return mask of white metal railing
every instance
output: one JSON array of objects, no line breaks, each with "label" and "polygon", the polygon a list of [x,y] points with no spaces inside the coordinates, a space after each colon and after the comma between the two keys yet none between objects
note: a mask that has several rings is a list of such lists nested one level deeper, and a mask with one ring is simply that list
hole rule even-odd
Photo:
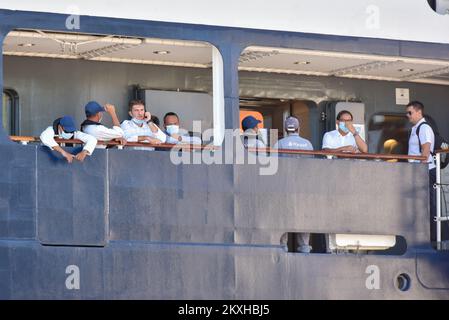
[{"label": "white metal railing", "polygon": [[[436,182],[434,186],[436,190],[436,216],[433,218],[436,223],[437,249],[443,249],[442,235],[442,231],[441,224],[445,221],[449,221],[449,216],[442,216],[442,209],[441,200],[442,188],[445,184],[442,183],[441,178],[441,152],[437,152],[434,157],[436,165]],[[443,151],[444,153],[449,152],[447,151]]]}]

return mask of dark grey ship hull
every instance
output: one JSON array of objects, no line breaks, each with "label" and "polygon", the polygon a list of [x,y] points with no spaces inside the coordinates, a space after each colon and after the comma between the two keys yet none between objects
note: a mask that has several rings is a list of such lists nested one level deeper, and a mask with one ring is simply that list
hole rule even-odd
[{"label": "dark grey ship hull", "polygon": [[[84,163],[68,165],[40,146],[0,146],[1,159],[0,284],[0,297],[4,299],[334,299],[449,299],[449,254],[430,248],[426,167],[418,164],[300,158],[279,158],[278,172],[270,177],[258,175],[259,165],[172,165],[168,152],[100,150]],[[344,233],[398,235],[405,239],[407,246],[403,254],[319,253],[304,254],[285,251],[279,240],[284,233],[301,231],[316,233]],[[411,280],[407,291],[398,290],[397,277],[405,273]],[[377,271],[378,285],[370,286],[373,268]]]}]

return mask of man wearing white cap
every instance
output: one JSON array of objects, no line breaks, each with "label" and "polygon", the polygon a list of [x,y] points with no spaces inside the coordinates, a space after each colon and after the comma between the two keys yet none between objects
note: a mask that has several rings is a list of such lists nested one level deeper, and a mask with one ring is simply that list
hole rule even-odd
[{"label": "man wearing white cap", "polygon": [[[275,144],[274,148],[277,149],[302,150],[313,150],[313,147],[310,141],[299,136],[299,131],[300,127],[298,118],[291,116],[285,120],[284,125],[285,129],[287,132],[287,137],[280,140]],[[295,233],[298,245],[297,251],[304,253],[310,253],[312,248],[309,244],[310,237],[310,233]],[[285,242],[288,240],[284,237],[283,241]]]}]

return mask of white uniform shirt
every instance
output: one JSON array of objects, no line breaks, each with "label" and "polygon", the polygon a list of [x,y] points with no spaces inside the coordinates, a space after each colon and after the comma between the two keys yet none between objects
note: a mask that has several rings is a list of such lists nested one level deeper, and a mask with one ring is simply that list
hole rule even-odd
[{"label": "white uniform shirt", "polygon": [[132,120],[126,120],[122,122],[121,127],[124,132],[124,136],[127,141],[132,142],[138,142],[138,136],[147,136],[158,139],[163,143],[167,141],[167,136],[158,127],[158,131],[155,133],[153,133],[148,123],[144,123],[141,127]]},{"label": "white uniform shirt", "polygon": [[325,134],[323,138],[322,149],[336,149],[342,147],[348,146],[352,146],[358,149],[355,139],[352,133],[350,132],[344,136],[340,134],[339,130],[335,130],[325,133]]},{"label": "white uniform shirt", "polygon": [[261,140],[257,133],[252,129],[247,129],[244,133],[242,137],[243,139],[243,143],[246,148],[266,148],[266,147],[265,143]]},{"label": "white uniform shirt", "polygon": [[[92,154],[96,146],[97,142],[96,138],[88,134],[84,133],[80,131],[75,131],[73,138],[80,140],[85,144],[83,150],[86,150],[90,156]],[[56,135],[52,126],[50,126],[42,132],[40,136],[40,139],[43,144],[53,150],[54,147],[59,145],[54,139]]]},{"label": "white uniform shirt", "polygon": [[[117,126],[113,126],[113,128],[112,129],[108,128],[103,125],[95,125],[89,124],[91,125],[87,125],[83,126],[83,132],[91,135],[95,137],[97,140],[102,141],[108,141],[119,138],[123,138],[124,137],[124,133],[122,129],[121,128]],[[106,145],[97,145],[97,148],[104,149],[106,148]]]},{"label": "white uniform shirt", "polygon": [[[420,140],[421,145],[427,143],[431,143],[430,150],[431,153],[434,151],[434,147],[435,137],[433,131],[430,126],[425,124],[420,127],[419,134],[419,139],[418,141],[418,136],[416,134],[417,127],[426,120],[423,118],[416,124],[412,128],[409,143],[409,149],[408,154],[411,155],[417,155],[417,156],[421,155],[419,144]],[[432,153],[428,157],[429,169],[430,170],[436,167],[433,159]],[[414,160],[408,160],[411,162],[418,162],[420,161]]]},{"label": "white uniform shirt", "polygon": [[172,137],[166,132],[165,133],[167,136],[167,138],[166,142],[172,144],[184,143],[187,144],[201,145],[202,144],[202,140],[199,137],[182,135],[181,132],[178,133],[181,137],[182,140],[180,141]]}]

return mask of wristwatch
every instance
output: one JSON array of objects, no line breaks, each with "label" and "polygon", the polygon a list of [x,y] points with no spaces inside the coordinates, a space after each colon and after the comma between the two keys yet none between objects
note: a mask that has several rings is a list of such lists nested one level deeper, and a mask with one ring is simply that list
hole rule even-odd
[{"label": "wristwatch", "polygon": [[356,131],[353,133],[354,138],[355,137],[360,134]]}]

